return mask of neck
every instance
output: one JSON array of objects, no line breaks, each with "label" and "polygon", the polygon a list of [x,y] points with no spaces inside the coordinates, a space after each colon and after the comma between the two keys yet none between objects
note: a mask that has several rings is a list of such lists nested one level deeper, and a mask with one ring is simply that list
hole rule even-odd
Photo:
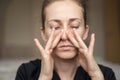
[{"label": "neck", "polygon": [[54,58],[55,60],[55,69],[59,75],[61,77],[59,78],[63,78],[60,80],[73,80],[74,77],[78,66],[77,65],[77,60],[75,58],[71,59],[66,59],[68,60],[64,59],[61,59],[57,57],[58,58]]}]

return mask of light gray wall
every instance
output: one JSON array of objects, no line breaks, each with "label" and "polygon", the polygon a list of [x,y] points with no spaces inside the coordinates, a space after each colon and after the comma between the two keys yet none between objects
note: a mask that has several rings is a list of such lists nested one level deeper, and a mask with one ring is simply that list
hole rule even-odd
[{"label": "light gray wall", "polygon": [[[2,19],[0,19],[0,23],[1,27],[0,31],[2,31],[2,35],[0,35],[1,42],[0,43],[2,43],[2,49],[0,55],[3,58],[13,58],[11,57],[17,58],[15,57],[20,58],[39,57],[39,53],[38,53],[36,48],[33,42],[33,38],[38,36],[41,41],[39,32],[40,22],[40,12],[41,0],[5,0],[8,2],[4,2],[4,0],[0,0],[3,1],[0,5],[4,3],[3,7],[2,5],[2,9],[3,9],[7,10],[2,13],[0,13],[0,16],[2,16]],[[90,0],[89,3],[89,12],[88,10],[89,23],[91,31],[96,33],[96,38],[95,51],[95,55],[99,56],[104,57],[104,51],[105,53],[104,44],[104,25],[103,8],[103,4],[102,0]],[[7,8],[5,7],[8,6]],[[1,10],[1,7],[0,9]]]}]

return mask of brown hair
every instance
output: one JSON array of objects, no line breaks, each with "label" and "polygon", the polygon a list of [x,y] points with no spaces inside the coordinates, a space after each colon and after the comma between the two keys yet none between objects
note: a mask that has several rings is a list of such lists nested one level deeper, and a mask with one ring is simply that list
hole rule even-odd
[{"label": "brown hair", "polygon": [[[57,1],[66,1],[64,0],[44,0],[42,6],[41,16],[42,22],[42,26],[44,30],[45,27],[45,11],[46,7],[53,3]],[[86,8],[86,4],[87,0],[70,0],[76,2],[77,4],[83,8],[84,22],[85,26],[87,21]]]}]

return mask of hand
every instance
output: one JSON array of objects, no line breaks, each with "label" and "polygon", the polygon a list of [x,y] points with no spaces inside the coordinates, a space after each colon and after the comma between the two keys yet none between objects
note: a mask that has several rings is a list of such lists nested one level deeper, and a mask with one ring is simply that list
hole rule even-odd
[{"label": "hand", "polygon": [[96,80],[96,76],[98,80],[98,77],[100,77],[99,80],[102,79],[100,80],[104,80],[103,75],[98,66],[93,56],[93,52],[95,39],[95,34],[93,34],[92,33],[90,42],[89,47],[86,46],[84,42],[79,35],[75,29],[73,29],[72,33],[73,31],[73,34],[69,32],[68,35],[69,33],[68,37],[73,44],[78,50],[78,56],[79,54],[78,59],[78,61],[81,67],[83,67],[83,68],[89,75],[92,79],[92,80]]},{"label": "hand", "polygon": [[55,31],[54,29],[53,29],[48,41],[47,42],[46,46],[44,47],[46,48],[43,48],[38,39],[35,38],[34,40],[36,45],[38,48],[41,54],[42,61],[41,66],[41,70],[39,78],[39,80],[51,80],[53,75],[54,63],[54,61],[51,54],[53,53],[53,50],[56,46],[60,39],[61,35],[61,33],[59,33],[56,37],[55,39],[55,33],[54,35]]}]

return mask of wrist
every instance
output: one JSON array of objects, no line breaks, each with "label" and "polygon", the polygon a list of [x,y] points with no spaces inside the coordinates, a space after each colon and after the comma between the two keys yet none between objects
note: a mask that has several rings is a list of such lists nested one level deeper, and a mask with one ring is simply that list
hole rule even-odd
[{"label": "wrist", "polygon": [[93,73],[90,75],[90,76],[92,80],[99,80],[97,79],[101,80],[104,80],[104,77],[101,71],[97,71]]},{"label": "wrist", "polygon": [[101,80],[104,80],[104,77],[102,76],[95,76],[90,78],[92,79],[90,80],[99,80],[97,79]]},{"label": "wrist", "polygon": [[37,80],[52,80],[52,77],[49,75],[40,74],[39,79]]}]

